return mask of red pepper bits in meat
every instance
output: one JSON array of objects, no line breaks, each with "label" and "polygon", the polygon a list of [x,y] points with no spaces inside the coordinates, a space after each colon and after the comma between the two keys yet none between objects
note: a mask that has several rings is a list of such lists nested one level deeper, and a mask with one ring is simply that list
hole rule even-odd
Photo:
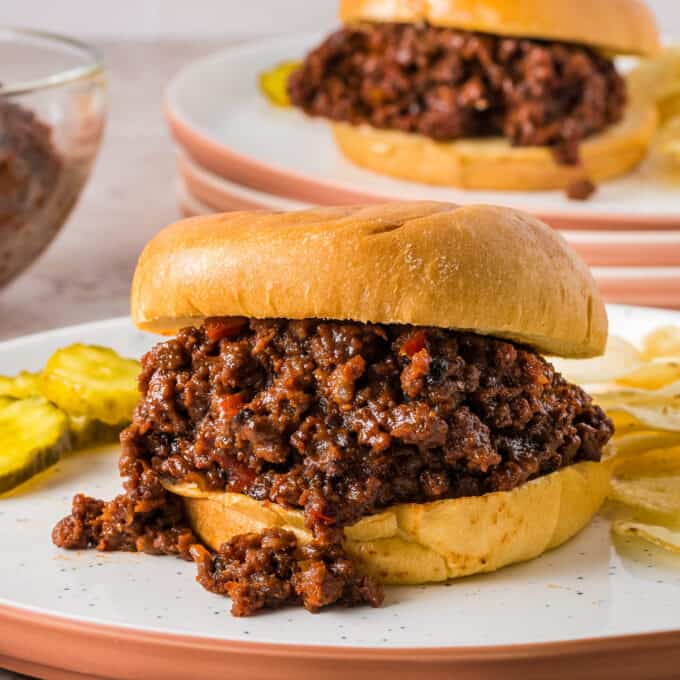
[{"label": "red pepper bits in meat", "polygon": [[207,335],[211,341],[218,341],[224,338],[229,338],[237,336],[242,329],[247,323],[247,319],[239,317],[210,317],[205,320],[204,325]]},{"label": "red pepper bits in meat", "polygon": [[423,330],[419,330],[402,345],[402,353],[411,358],[417,353],[426,347],[426,336]]},{"label": "red pepper bits in meat", "polygon": [[221,399],[219,403],[219,408],[221,412],[225,417],[230,418],[239,413],[244,404],[243,396],[239,393],[235,394],[230,394]]}]

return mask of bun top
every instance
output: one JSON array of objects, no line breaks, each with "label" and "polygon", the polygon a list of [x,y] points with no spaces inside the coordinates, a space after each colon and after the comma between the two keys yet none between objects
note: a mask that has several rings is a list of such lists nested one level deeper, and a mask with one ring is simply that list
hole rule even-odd
[{"label": "bun top", "polygon": [[607,334],[606,310],[588,268],[553,229],[528,215],[506,208],[426,202],[403,202],[380,205],[327,208],[285,213],[264,211],[238,212],[187,219],[165,228],[147,245],[139,259],[132,286],[131,308],[134,322],[142,329],[169,335],[186,325],[197,325],[208,316],[241,316],[257,318],[319,318],[381,323],[399,323],[467,330],[526,343],[541,352],[569,357],[594,356],[603,352]]},{"label": "bun top", "polygon": [[585,44],[619,54],[651,55],[659,50],[659,37],[653,13],[641,0],[341,0],[339,12],[342,22],[368,21],[413,23],[425,20],[433,25],[496,34]]}]

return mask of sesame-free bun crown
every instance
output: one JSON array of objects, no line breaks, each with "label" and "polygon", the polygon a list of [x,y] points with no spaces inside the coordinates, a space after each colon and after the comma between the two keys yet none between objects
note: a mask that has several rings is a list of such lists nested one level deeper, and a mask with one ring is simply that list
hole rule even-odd
[{"label": "sesame-free bun crown", "polygon": [[593,356],[602,353],[607,338],[607,318],[604,305],[588,268],[553,229],[530,216],[512,209],[489,206],[460,206],[430,202],[400,202],[381,205],[326,208],[284,213],[264,211],[228,213],[184,220],[165,228],[146,246],[139,260],[132,285],[131,306],[133,321],[142,329],[168,335],[211,316],[241,316],[257,318],[316,318],[381,323],[398,323],[466,330],[523,342],[544,353],[569,357]]},{"label": "sesame-free bun crown", "polygon": [[412,23],[426,21],[433,25],[494,34],[584,44],[618,54],[652,55],[659,50],[659,37],[653,13],[641,0],[341,0],[339,12],[341,20],[347,23],[364,21]]}]

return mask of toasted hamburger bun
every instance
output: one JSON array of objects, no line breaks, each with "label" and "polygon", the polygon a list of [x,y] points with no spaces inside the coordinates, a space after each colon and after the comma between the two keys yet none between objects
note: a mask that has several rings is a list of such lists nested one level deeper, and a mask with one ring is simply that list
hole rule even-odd
[{"label": "toasted hamburger bun", "polygon": [[[624,119],[618,124],[582,142],[580,148],[582,163],[577,166],[559,165],[548,147],[513,147],[505,138],[473,139],[439,142],[419,134],[338,123],[332,124],[335,141],[344,156],[357,165],[381,174],[427,184],[473,189],[534,191],[566,188],[575,181],[586,179],[599,182],[625,174],[643,159],[657,126],[656,106],[644,95],[631,97]],[[503,0],[341,0],[339,12],[342,22],[428,22],[433,25],[494,34],[579,43],[613,54],[652,56],[660,50],[659,36],[653,13],[641,0],[610,0],[603,2],[588,0],[525,0],[518,2]]]},{"label": "toasted hamburger bun", "polygon": [[[132,315],[139,328],[166,333],[213,316],[349,319],[364,322],[415,324],[459,329],[508,338],[530,344],[540,351],[568,356],[590,356],[602,352],[608,332],[605,308],[588,269],[555,231],[527,214],[505,208],[418,202],[308,210],[290,213],[242,212],[184,220],[163,230],[146,247],[139,260],[132,287]],[[533,558],[569,539],[587,523],[603,502],[608,488],[609,464],[583,462],[534,480],[511,491],[430,503],[397,505],[345,528],[347,550],[363,571],[389,583],[424,583],[493,570],[508,564]],[[234,493],[201,491],[197,485],[167,485],[168,490],[183,497],[190,523],[205,543],[215,549],[235,535],[275,527],[292,530],[302,543],[312,540],[301,511]]]},{"label": "toasted hamburger bun", "polygon": [[652,55],[659,50],[659,36],[653,13],[641,0],[411,0],[341,0],[339,14],[342,21],[348,23],[361,21],[414,23],[424,21],[434,25],[508,36],[526,37],[584,44],[617,54]]},{"label": "toasted hamburger bun", "polygon": [[336,144],[345,157],[357,165],[381,174],[422,183],[471,189],[506,190],[537,190],[564,189],[573,182],[585,178],[598,183],[631,171],[644,157],[658,124],[657,108],[651,102],[640,97],[631,97],[623,121],[581,142],[579,146],[581,161],[580,165],[563,165],[556,162],[550,148],[534,146],[514,147],[505,138],[465,139],[448,142],[439,142],[419,134],[338,123],[332,124]]},{"label": "toasted hamburger bun", "polygon": [[529,215],[511,209],[488,206],[460,206],[430,202],[406,202],[381,205],[328,208],[285,213],[263,211],[230,213],[183,220],[161,231],[142,251],[132,284],[131,309],[134,322],[144,330],[170,334],[187,325],[197,325],[208,316],[242,316],[254,318],[318,318],[364,322],[412,324],[471,331],[524,343],[543,353],[571,357],[586,357],[602,354],[607,338],[606,310],[589,269],[556,231]]},{"label": "toasted hamburger bun", "polygon": [[[603,503],[608,491],[611,466],[607,463],[583,462],[531,481],[510,491],[420,504],[395,505],[378,514],[365,517],[352,526],[345,528],[345,548],[363,573],[373,576],[388,584],[422,584],[496,570],[504,566],[534,558],[570,539],[587,524]],[[301,511],[255,500],[242,494],[206,492],[188,484],[168,485],[167,489],[183,498],[188,517],[194,530],[206,544],[215,550],[235,535],[277,527],[293,532],[302,545],[312,540]]]}]

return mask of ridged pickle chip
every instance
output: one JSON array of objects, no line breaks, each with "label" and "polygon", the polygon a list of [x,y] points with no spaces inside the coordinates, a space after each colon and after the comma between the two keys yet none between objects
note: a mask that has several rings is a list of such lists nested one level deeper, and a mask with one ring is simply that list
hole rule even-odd
[{"label": "ridged pickle chip", "polygon": [[69,448],[68,420],[65,414],[43,397],[30,397],[25,399],[4,399],[0,404],[0,493],[7,492],[58,461],[62,453]]},{"label": "ridged pickle chip", "polygon": [[287,89],[287,83],[288,79],[293,72],[299,69],[301,65],[301,61],[285,61],[260,74],[259,79],[259,84],[262,91],[266,96],[270,102],[277,106],[283,107],[290,106],[290,100]]},{"label": "ridged pickle chip", "polygon": [[634,510],[643,512],[647,515],[652,515],[663,524],[680,522],[680,447],[647,451],[620,461],[616,466],[610,484],[610,498],[629,506]]},{"label": "ridged pickle chip", "polygon": [[19,399],[28,397],[41,395],[41,379],[40,374],[23,371],[14,377],[0,376],[0,396],[7,396]]},{"label": "ridged pickle chip", "polygon": [[130,420],[134,408],[139,398],[137,383],[137,376],[140,370],[140,364],[137,360],[123,358],[111,349],[103,347],[77,344],[56,351],[49,359],[42,374],[42,388],[44,395],[71,416],[80,416],[98,420],[109,425],[115,425]]},{"label": "ridged pickle chip", "polygon": [[69,417],[69,427],[72,449],[77,451],[107,444],[112,444],[118,441],[121,431],[126,427],[127,422],[119,423],[115,425],[106,424],[98,420],[79,416]]},{"label": "ridged pickle chip", "polygon": [[680,530],[676,530],[660,525],[654,525],[640,522],[618,521],[613,524],[612,529],[614,533],[623,536],[632,536],[643,539],[671,552],[680,553]]}]

